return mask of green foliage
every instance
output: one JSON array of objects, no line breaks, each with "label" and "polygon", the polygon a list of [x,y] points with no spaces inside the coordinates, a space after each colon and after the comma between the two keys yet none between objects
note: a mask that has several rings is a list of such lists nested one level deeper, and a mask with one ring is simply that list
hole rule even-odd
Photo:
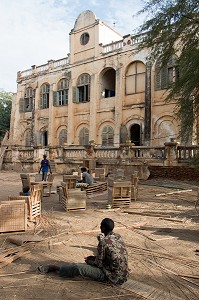
[{"label": "green foliage", "polygon": [[173,54],[177,54],[178,58],[179,78],[171,85],[169,91],[166,101],[171,101],[175,100],[176,104],[176,112],[177,116],[181,121],[181,136],[186,140],[187,140],[193,127],[194,122],[198,116],[199,92],[199,84],[198,86],[199,73],[199,4],[198,0],[169,0],[165,1],[159,0],[147,0],[145,7],[137,14],[148,13],[147,19],[139,29],[139,34],[146,33],[146,38],[139,48],[140,51],[146,47],[151,49],[151,53],[148,59],[153,60],[160,59],[162,68],[165,66]]},{"label": "green foliage", "polygon": [[7,130],[9,130],[10,126],[10,120],[12,101],[13,93],[4,91],[5,90],[0,90],[0,141],[2,140]]}]

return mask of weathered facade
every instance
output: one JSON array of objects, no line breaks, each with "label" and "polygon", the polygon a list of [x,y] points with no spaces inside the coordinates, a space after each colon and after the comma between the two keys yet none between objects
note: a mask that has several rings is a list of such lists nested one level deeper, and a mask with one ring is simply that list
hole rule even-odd
[{"label": "weathered facade", "polygon": [[38,67],[34,65],[30,70],[22,71],[17,74],[18,89],[13,104],[11,121],[10,144],[22,146],[47,146],[86,145],[93,143],[99,147],[112,146],[118,147],[122,143],[130,142],[138,146],[163,146],[165,142],[178,137],[179,125],[174,117],[174,103],[165,104],[164,100],[167,86],[175,79],[176,71],[175,57],[171,59],[166,69],[160,70],[158,62],[153,63],[146,60],[149,50],[135,53],[138,43],[145,37],[128,35],[122,36],[103,22],[97,19],[91,11],[85,11],[79,15],[70,34],[70,52],[67,57],[56,61],[51,60],[46,64]]}]

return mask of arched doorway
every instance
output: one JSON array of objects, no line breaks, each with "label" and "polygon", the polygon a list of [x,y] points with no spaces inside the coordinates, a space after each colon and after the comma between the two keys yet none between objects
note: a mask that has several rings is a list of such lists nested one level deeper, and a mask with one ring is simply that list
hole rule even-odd
[{"label": "arched doorway", "polygon": [[131,142],[135,144],[135,146],[140,146],[141,144],[141,126],[138,124],[133,124],[130,129],[130,138]]}]

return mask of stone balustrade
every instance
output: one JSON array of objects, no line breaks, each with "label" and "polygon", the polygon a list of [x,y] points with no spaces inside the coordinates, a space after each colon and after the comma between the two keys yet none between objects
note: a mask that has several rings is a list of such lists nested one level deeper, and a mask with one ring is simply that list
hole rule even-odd
[{"label": "stone balustrade", "polygon": [[61,68],[69,64],[69,57],[67,57],[57,60],[49,60],[47,64],[45,64],[38,66],[32,66],[32,68],[27,70],[21,71],[20,70],[17,74],[17,82],[20,82],[21,80],[31,78],[32,76],[36,76],[38,74],[44,73],[50,70],[55,69]]},{"label": "stone balustrade", "polygon": [[85,147],[81,146],[65,147],[57,147],[53,148],[51,147],[43,149],[33,148],[21,148],[18,146],[10,147],[5,151],[4,158],[4,163],[8,162],[25,161],[38,161],[42,157],[42,153],[46,152],[49,153],[49,158],[58,160],[62,161],[67,160],[82,160],[87,159],[106,160],[115,160],[135,162],[146,163],[150,165],[151,162],[154,165],[157,161],[157,165],[161,163],[162,165],[167,166],[173,166],[179,163],[187,163],[193,158],[199,155],[199,146],[195,145],[189,146],[180,146],[174,142],[168,142],[163,146],[159,147],[143,146],[135,146],[124,144],[119,147],[93,147],[92,151],[88,151]]},{"label": "stone balustrade", "polygon": [[198,156],[199,156],[199,146],[197,145],[192,145],[190,146],[178,146],[177,149],[177,157],[178,161],[180,161],[189,160]]},{"label": "stone balustrade", "polygon": [[103,54],[110,52],[115,51],[122,48],[123,46],[123,42],[122,40],[120,41],[115,42],[108,44],[104,45],[103,48],[102,53],[105,53]]}]

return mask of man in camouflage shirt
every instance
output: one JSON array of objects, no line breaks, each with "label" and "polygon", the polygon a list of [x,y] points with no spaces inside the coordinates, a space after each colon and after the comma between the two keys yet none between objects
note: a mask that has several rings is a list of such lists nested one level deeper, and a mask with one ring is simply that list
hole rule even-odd
[{"label": "man in camouflage shirt", "polygon": [[95,280],[105,282],[109,282],[117,285],[122,284],[127,281],[128,275],[128,256],[126,248],[124,242],[119,234],[113,233],[114,225],[114,220],[107,218],[102,220],[100,228],[102,233],[98,237],[97,256],[89,256],[84,259],[86,263],[79,263],[65,264],[61,266],[49,265],[43,265],[38,268],[41,273],[46,273],[56,271],[60,276],[65,277],[73,277],[79,275],[83,277],[89,277]]},{"label": "man in camouflage shirt", "polygon": [[[114,284],[120,284],[124,283],[127,279],[128,275],[128,256],[126,248],[124,243],[120,235],[116,233],[112,232],[114,226],[114,222],[110,219],[107,218],[102,221],[101,226],[101,230],[104,235],[99,236],[98,253],[93,264],[102,269],[108,280]],[[108,227],[108,233],[106,228]]]}]

